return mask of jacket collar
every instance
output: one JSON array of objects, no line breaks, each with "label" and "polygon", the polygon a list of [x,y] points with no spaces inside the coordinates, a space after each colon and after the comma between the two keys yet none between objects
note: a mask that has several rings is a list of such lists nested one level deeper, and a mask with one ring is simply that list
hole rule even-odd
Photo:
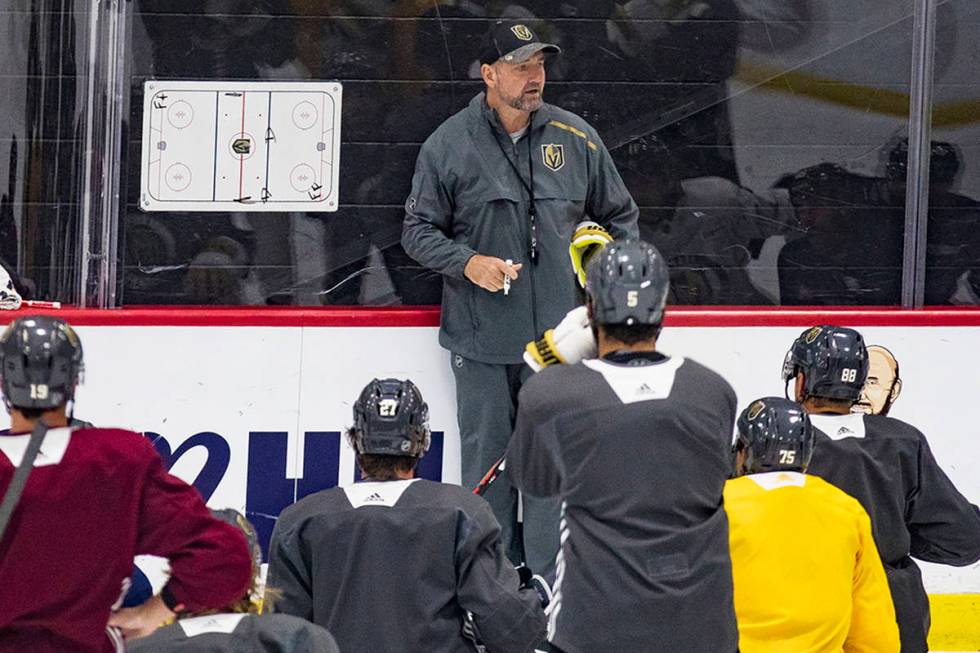
[{"label": "jacket collar", "polygon": [[[506,134],[495,111],[487,105],[485,92],[480,92],[469,103],[468,110],[472,118],[478,123],[488,124],[505,136]],[[548,122],[551,117],[551,105],[543,102],[540,109],[532,113],[528,132],[536,130]]]}]

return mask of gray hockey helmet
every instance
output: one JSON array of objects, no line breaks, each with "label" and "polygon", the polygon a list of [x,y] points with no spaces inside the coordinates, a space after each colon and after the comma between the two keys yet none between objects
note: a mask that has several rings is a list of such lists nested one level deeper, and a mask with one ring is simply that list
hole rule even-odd
[{"label": "gray hockey helmet", "polygon": [[50,409],[63,405],[71,400],[83,369],[83,355],[81,343],[73,328],[62,320],[44,315],[38,315],[20,318],[12,322],[0,338],[0,388],[8,405],[19,408]]},{"label": "gray hockey helmet", "polygon": [[592,318],[595,323],[605,325],[659,325],[663,322],[664,309],[669,289],[669,272],[663,257],[653,245],[640,240],[623,240],[611,242],[590,264],[586,276],[586,292],[592,305]]}]

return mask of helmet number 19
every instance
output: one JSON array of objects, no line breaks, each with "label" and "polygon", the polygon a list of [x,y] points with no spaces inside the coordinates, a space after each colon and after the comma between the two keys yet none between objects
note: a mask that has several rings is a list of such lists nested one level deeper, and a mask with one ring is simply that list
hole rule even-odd
[{"label": "helmet number 19", "polygon": [[841,375],[841,382],[852,383],[856,381],[857,369],[855,368],[843,368]]},{"label": "helmet number 19", "polygon": [[31,399],[46,400],[49,394],[49,387],[45,384],[30,384],[30,395]]},{"label": "helmet number 19", "polygon": [[779,450],[780,464],[792,464],[795,462],[796,450],[784,450]]}]

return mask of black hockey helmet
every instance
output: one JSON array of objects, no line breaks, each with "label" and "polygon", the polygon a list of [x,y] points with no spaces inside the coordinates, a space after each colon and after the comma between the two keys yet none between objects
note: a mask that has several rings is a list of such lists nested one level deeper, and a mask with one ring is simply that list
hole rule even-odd
[{"label": "black hockey helmet", "polygon": [[776,397],[765,397],[752,402],[740,415],[737,421],[738,433],[734,450],[745,452],[744,466],[746,474],[774,471],[805,471],[810,461],[814,446],[814,435],[809,416],[800,405],[787,399]]},{"label": "black hockey helmet", "polygon": [[665,305],[669,289],[669,273],[665,260],[654,246],[640,240],[621,240],[610,243],[590,264],[586,276],[586,290],[590,303],[593,322],[602,325],[661,325],[663,318]]},{"label": "black hockey helmet", "polygon": [[[952,184],[960,170],[962,166],[962,158],[957,147],[951,143],[939,141],[931,141],[930,148],[929,168],[930,172],[930,185],[937,184]],[[901,138],[888,153],[888,160],[886,166],[886,174],[888,178],[905,183],[907,173],[909,154],[909,143],[908,138]]]},{"label": "black hockey helmet", "polygon": [[389,378],[372,380],[363,390],[353,408],[354,420],[354,442],[358,454],[403,456],[421,458],[429,449],[431,437],[429,425],[428,408],[419,390],[412,381]]},{"label": "black hockey helmet", "polygon": [[824,162],[805,168],[780,180],[776,186],[788,189],[791,201],[797,207],[838,207],[862,203],[864,190],[858,182],[858,177],[838,164]]},{"label": "black hockey helmet", "polygon": [[12,322],[0,338],[0,388],[8,405],[19,408],[50,409],[58,407],[73,399],[74,391],[83,369],[83,355],[81,343],[73,328],[62,320],[48,316],[40,315],[20,318]]},{"label": "black hockey helmet", "polygon": [[801,370],[805,376],[804,396],[854,401],[858,399],[865,382],[868,370],[868,356],[863,337],[856,330],[844,327],[821,325],[806,330],[796,339],[784,360],[782,375],[787,385]]}]

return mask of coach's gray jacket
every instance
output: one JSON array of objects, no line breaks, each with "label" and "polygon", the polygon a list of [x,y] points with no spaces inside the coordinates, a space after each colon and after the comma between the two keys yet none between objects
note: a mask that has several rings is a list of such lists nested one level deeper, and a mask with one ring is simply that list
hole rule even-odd
[{"label": "coach's gray jacket", "polygon": [[[422,145],[409,195],[401,241],[407,253],[420,263],[444,276],[440,345],[473,360],[491,363],[520,363],[525,344],[556,324],[575,304],[575,281],[568,253],[569,240],[577,223],[590,218],[605,226],[615,238],[638,237],[638,210],[595,130],[578,116],[547,103],[532,115],[528,133],[514,145],[481,92],[462,110],[444,122]],[[466,262],[476,253],[525,264],[508,295],[486,291],[464,277]],[[530,264],[529,161],[533,167],[538,263]]]}]

